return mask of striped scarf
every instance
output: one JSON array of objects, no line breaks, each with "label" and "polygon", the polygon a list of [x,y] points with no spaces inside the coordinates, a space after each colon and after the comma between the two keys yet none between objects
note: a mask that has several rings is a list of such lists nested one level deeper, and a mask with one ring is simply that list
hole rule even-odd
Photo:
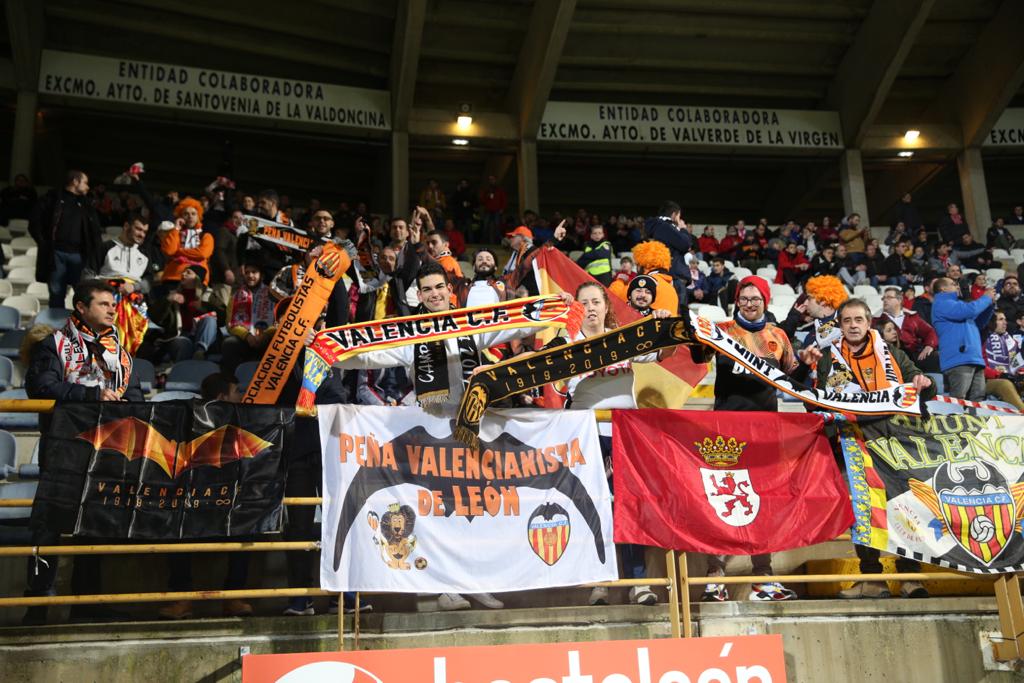
[{"label": "striped scarf", "polygon": [[131,356],[120,344],[116,328],[112,327],[98,335],[84,322],[80,320],[77,314],[72,314],[61,329],[54,332],[54,336],[58,355],[63,367],[63,380],[69,383],[112,390],[120,397],[125,393],[131,375],[133,363]]}]

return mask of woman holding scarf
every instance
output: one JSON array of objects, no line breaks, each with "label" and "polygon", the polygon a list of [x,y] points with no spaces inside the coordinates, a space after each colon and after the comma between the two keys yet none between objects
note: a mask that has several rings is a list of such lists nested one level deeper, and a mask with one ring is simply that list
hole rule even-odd
[{"label": "woman holding scarf", "polygon": [[[669,349],[644,355],[570,379],[567,384],[568,401],[566,408],[587,409],[637,408],[634,396],[632,363],[656,362],[675,349]],[[603,334],[618,326],[606,289],[595,282],[586,282],[577,288],[576,298],[584,307],[584,316],[580,332],[569,340],[575,342]],[[626,578],[635,579],[646,577],[644,547],[633,544],[619,544],[619,549]],[[607,473],[611,482],[611,424],[599,423],[600,442]],[[628,591],[631,603],[651,606],[657,604],[657,595],[647,586],[634,586]],[[608,588],[595,586],[588,601],[592,605],[608,605]],[[639,276],[633,281],[641,283],[636,289],[643,287],[655,288],[653,277]],[[669,311],[645,309],[640,312],[664,319],[671,315]],[[645,300],[648,306],[654,297],[654,291]]]}]

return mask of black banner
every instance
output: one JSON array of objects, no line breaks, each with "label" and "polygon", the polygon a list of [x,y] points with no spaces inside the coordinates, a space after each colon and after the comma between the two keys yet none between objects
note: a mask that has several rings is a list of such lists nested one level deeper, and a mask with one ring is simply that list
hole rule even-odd
[{"label": "black banner", "polygon": [[41,479],[33,507],[31,527],[92,538],[164,540],[241,537],[278,530],[284,489],[283,445],[289,439],[293,421],[292,409],[218,402],[176,401],[156,403],[115,403],[65,404],[57,408],[41,445]]}]

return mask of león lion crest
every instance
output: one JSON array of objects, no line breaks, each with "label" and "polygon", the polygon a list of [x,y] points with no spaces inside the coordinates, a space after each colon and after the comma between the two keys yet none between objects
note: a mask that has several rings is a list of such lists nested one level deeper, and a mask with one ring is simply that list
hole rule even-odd
[{"label": "le\u00f3n lion crest", "polygon": [[708,436],[701,442],[693,442],[703,458],[712,468],[700,468],[701,475],[706,496],[719,519],[731,526],[740,527],[748,525],[754,521],[760,508],[760,497],[753,488],[748,470],[735,468],[747,443],[738,441],[733,437],[726,439],[720,435],[713,440]]},{"label": "le\u00f3n lion crest", "polygon": [[[390,569],[407,570],[411,568],[408,559],[416,546],[416,538],[413,534],[416,514],[409,505],[401,505],[397,502],[389,505],[382,519],[374,512],[368,512],[367,521],[374,535],[374,543],[378,546],[383,560]],[[417,568],[421,568],[417,563]]]}]

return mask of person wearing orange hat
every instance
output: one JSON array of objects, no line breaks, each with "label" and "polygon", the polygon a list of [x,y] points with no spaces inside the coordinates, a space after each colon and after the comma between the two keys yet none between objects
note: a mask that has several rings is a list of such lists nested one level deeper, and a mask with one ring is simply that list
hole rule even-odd
[{"label": "person wearing orange hat", "polygon": [[183,272],[191,265],[202,266],[204,275],[202,284],[206,285],[209,281],[209,260],[214,250],[214,240],[213,235],[202,230],[203,207],[198,201],[188,196],[176,205],[174,212],[176,220],[173,224],[168,221],[161,224],[159,237],[161,250],[166,258],[162,279],[163,283],[172,285],[181,281]]},{"label": "person wearing orange hat", "polygon": [[533,244],[533,234],[529,227],[520,225],[505,235],[512,253],[502,272],[502,278],[513,292],[520,286],[525,286],[529,296],[538,294],[535,278],[533,277],[532,264],[536,248]]},{"label": "person wearing orange hat", "polygon": [[[767,307],[770,301],[770,284],[759,276],[749,276],[742,279],[737,286],[734,319],[716,324],[725,333],[773,366],[789,373],[799,368],[799,361],[785,332],[768,320]],[[716,360],[715,397],[714,410],[778,412],[775,388],[763,382],[729,358],[719,353]],[[796,599],[796,593],[777,582],[765,581],[752,583],[749,599],[756,601],[778,601]],[[707,584],[702,601],[719,602],[729,599],[725,584]],[[771,554],[752,556],[753,574],[767,576],[772,575]],[[710,555],[708,559],[708,576],[724,576],[727,557]]]}]

